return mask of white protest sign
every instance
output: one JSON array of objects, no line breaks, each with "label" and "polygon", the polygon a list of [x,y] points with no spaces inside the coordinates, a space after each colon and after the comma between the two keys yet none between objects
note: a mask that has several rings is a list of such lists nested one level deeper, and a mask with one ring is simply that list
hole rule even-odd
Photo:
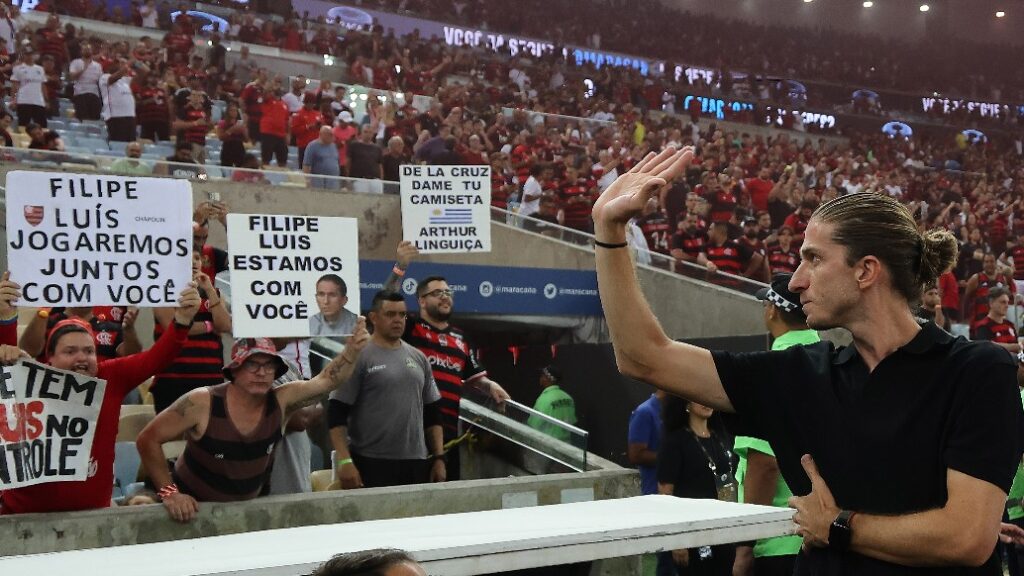
[{"label": "white protest sign", "polygon": [[236,338],[330,336],[351,334],[360,309],[358,242],[358,222],[356,218],[274,215],[228,214],[227,222],[233,333]]},{"label": "white protest sign", "polygon": [[0,377],[0,490],[58,481],[85,481],[89,476],[92,445],[106,389],[106,381],[92,377],[57,369],[31,361],[24,360],[15,365],[1,368]]},{"label": "white protest sign", "polygon": [[190,183],[178,179],[19,171],[7,172],[6,187],[8,263],[12,280],[22,286],[21,304],[37,306],[134,305],[144,307],[175,306],[180,292],[191,279],[192,225],[192,203]]},{"label": "white protest sign", "polygon": [[491,167],[484,165],[460,166],[435,166],[403,165],[401,169],[400,180],[403,228],[403,238],[413,242],[421,253],[446,253],[491,252],[490,202],[491,198]]}]

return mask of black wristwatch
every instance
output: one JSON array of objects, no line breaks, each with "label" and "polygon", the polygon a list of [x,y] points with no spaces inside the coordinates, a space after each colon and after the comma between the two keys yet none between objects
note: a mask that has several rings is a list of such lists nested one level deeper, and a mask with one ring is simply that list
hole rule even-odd
[{"label": "black wristwatch", "polygon": [[829,530],[829,547],[841,550],[846,550],[850,547],[852,536],[851,520],[855,513],[848,510],[842,510],[832,523]]}]

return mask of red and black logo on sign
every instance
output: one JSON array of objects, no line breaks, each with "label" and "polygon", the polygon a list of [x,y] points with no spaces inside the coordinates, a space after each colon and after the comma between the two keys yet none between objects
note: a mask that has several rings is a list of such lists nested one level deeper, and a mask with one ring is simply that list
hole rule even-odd
[{"label": "red and black logo on sign", "polygon": [[26,221],[32,226],[38,226],[43,221],[45,213],[45,206],[36,206],[26,205],[24,208],[24,216]]}]

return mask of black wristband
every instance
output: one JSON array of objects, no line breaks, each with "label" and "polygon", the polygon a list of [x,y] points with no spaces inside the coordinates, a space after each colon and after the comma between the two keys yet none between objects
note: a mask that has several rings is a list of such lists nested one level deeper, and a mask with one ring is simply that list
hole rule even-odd
[{"label": "black wristband", "polygon": [[447,463],[446,455],[444,453],[440,454],[431,455],[429,459],[433,462],[439,460],[443,462]]},{"label": "black wristband", "polygon": [[191,322],[187,324],[180,324],[176,319],[172,321],[174,326],[187,329],[191,328],[192,324],[192,322]]},{"label": "black wristband", "polygon": [[628,242],[616,243],[610,243],[602,242],[596,239],[594,241],[595,246],[600,248],[611,249],[623,248],[628,246]]}]

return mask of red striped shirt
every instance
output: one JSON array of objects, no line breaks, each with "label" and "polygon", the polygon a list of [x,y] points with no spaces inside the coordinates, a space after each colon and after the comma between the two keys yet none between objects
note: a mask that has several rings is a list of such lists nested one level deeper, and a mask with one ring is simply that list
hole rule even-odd
[{"label": "red striped shirt", "polygon": [[452,326],[441,331],[420,317],[409,321],[403,339],[423,353],[431,366],[433,375],[441,396],[442,425],[449,436],[458,430],[459,405],[462,395],[462,387],[464,383],[486,376],[486,371],[478,362],[462,331]]}]

